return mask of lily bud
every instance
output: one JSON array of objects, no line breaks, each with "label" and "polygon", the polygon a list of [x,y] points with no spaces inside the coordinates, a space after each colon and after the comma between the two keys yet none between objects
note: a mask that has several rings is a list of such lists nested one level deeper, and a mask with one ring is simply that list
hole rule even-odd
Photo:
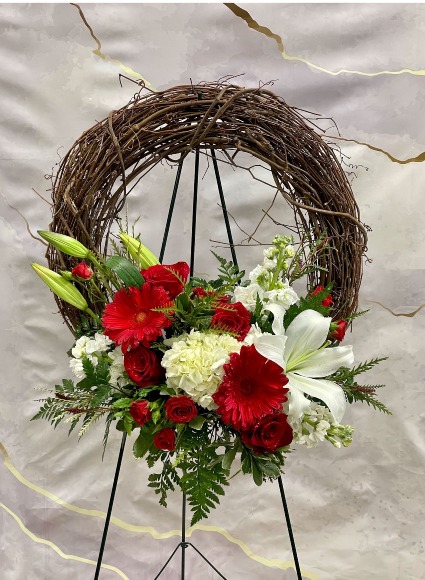
[{"label": "lily bud", "polygon": [[68,303],[83,311],[86,311],[88,307],[86,300],[74,285],[59,274],[47,268],[33,262],[32,267],[36,273],[49,288],[58,296],[63,300]]},{"label": "lily bud", "polygon": [[119,236],[123,244],[131,256],[135,261],[141,269],[146,269],[152,266],[159,264],[159,261],[155,255],[145,246],[138,240],[134,238],[123,232],[120,232]]},{"label": "lily bud", "polygon": [[68,255],[80,258],[85,258],[89,257],[90,253],[89,249],[75,239],[69,236],[48,231],[38,231],[38,234],[49,243],[56,248],[62,252]]}]

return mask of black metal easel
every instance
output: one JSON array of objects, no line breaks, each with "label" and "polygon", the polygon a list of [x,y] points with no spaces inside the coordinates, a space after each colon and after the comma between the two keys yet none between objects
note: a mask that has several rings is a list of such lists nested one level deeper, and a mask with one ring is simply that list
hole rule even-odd
[{"label": "black metal easel", "polygon": [[[182,498],[182,529],[181,540],[154,579],[157,580],[181,547],[181,571],[180,580],[185,580],[185,556],[187,547],[192,547],[217,574],[221,578],[227,580],[199,550],[191,543],[186,541],[186,495],[183,491]],[[95,574],[94,580],[98,580],[114,501],[124,451],[127,435],[124,431],[119,453],[102,537]],[[195,165],[193,195],[190,264],[190,274],[192,277],[194,270],[197,207],[198,199],[199,165],[199,149],[195,149]],[[215,152],[213,148],[210,151],[226,228],[233,264],[238,265],[226,206]],[[166,247],[183,165],[184,156],[178,164],[177,172],[167,217],[159,258],[162,264]],[[288,531],[298,580],[302,579],[295,543],[283,486],[282,479],[279,475],[278,483]]]}]

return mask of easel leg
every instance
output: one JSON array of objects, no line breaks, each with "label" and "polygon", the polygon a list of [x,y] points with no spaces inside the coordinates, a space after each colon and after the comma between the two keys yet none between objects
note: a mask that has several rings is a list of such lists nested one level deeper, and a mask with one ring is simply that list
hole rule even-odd
[{"label": "easel leg", "polygon": [[281,476],[279,476],[278,481],[282,502],[286,520],[288,532],[290,540],[295,566],[296,571],[298,580],[302,580],[302,576],[297,554],[295,542],[294,538],[287,505]]},{"label": "easel leg", "polygon": [[127,435],[124,431],[122,438],[121,445],[118,458],[110,499],[103,533],[98,558],[94,579],[94,580],[98,580],[103,556],[111,515],[118,481]]}]

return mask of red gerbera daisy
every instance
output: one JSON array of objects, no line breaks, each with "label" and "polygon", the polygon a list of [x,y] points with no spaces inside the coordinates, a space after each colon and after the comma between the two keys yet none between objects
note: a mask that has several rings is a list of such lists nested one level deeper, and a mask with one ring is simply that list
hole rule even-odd
[{"label": "red gerbera daisy", "polygon": [[119,290],[114,296],[113,302],[109,303],[105,308],[102,320],[106,335],[117,344],[122,345],[122,349],[125,353],[129,347],[135,348],[140,343],[148,347],[150,343],[161,335],[162,329],[169,327],[173,323],[164,313],[153,311],[152,308],[162,307],[169,303],[168,293],[161,287],[156,287],[146,283],[140,288],[132,287]]},{"label": "red gerbera daisy", "polygon": [[276,363],[265,358],[252,346],[242,346],[240,353],[231,353],[229,363],[224,365],[225,374],[223,380],[213,398],[214,402],[218,405],[217,413],[221,415],[224,423],[232,426],[237,430],[245,431],[251,429],[261,418],[275,410],[281,410],[282,403],[287,400],[286,394],[288,390],[283,387],[288,383],[288,378],[284,375],[281,367]]}]

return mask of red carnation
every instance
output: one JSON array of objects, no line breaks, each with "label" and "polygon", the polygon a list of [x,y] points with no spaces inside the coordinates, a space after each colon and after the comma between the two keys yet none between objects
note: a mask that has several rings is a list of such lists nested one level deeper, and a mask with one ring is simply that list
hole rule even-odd
[{"label": "red carnation", "polygon": [[134,420],[139,426],[143,426],[143,425],[151,420],[152,415],[150,410],[148,406],[148,401],[134,401],[131,405],[129,410],[130,414]]},{"label": "red carnation", "polygon": [[168,327],[173,323],[164,313],[153,311],[153,308],[164,306],[169,303],[168,293],[162,288],[146,283],[140,288],[132,287],[121,289],[114,295],[113,302],[109,303],[105,308],[102,320],[106,335],[117,344],[121,345],[124,353],[130,346],[135,348],[140,342],[146,346],[161,335],[163,329]]},{"label": "red carnation", "polygon": [[164,265],[158,264],[141,271],[141,273],[145,280],[147,282],[154,286],[162,286],[168,293],[170,298],[173,299],[182,292],[185,284],[186,284],[190,271],[188,264],[184,262],[179,262],[172,265]]},{"label": "red carnation", "polygon": [[190,421],[198,415],[198,411],[193,401],[189,397],[185,396],[175,396],[177,397],[172,397],[166,401],[165,405],[166,417],[175,423],[186,423]]},{"label": "red carnation", "polygon": [[[330,307],[333,303],[333,299],[331,295],[329,294],[322,302],[321,304],[326,307]],[[324,291],[324,290],[323,286],[319,285],[313,290],[312,295],[316,295]]]},{"label": "red carnation", "polygon": [[336,340],[340,342],[344,339],[346,331],[347,325],[346,321],[344,320],[340,320],[335,323],[332,323],[331,327],[331,331],[333,325],[334,329],[331,333],[330,336]]},{"label": "red carnation", "polygon": [[72,276],[87,280],[90,279],[93,274],[92,270],[84,263],[86,262],[81,262],[75,266],[75,267],[71,270]]},{"label": "red carnation", "polygon": [[238,341],[240,341],[244,339],[248,333],[251,327],[250,323],[251,313],[239,302],[236,303],[227,305],[224,304],[216,309],[211,321],[211,327],[216,327],[235,334]]},{"label": "red carnation", "polygon": [[241,436],[244,443],[252,447],[255,453],[262,454],[269,452],[273,453],[277,449],[288,445],[292,442],[293,436],[292,427],[288,424],[286,415],[282,413],[273,413],[263,417],[250,432],[242,432]]},{"label": "red carnation", "polygon": [[216,412],[221,415],[224,423],[233,426],[236,430],[247,431],[254,427],[261,418],[276,410],[280,410],[283,402],[287,400],[286,394],[288,390],[283,387],[288,383],[288,378],[284,375],[281,367],[274,362],[265,358],[252,346],[242,346],[240,353],[230,353],[230,362],[224,365],[225,374],[222,382],[216,392],[212,397],[218,408]]},{"label": "red carnation", "polygon": [[165,379],[165,371],[161,365],[158,357],[154,351],[141,345],[140,345],[124,353],[124,366],[129,377],[140,387],[145,387],[162,383]]},{"label": "red carnation", "polygon": [[165,428],[158,433],[154,436],[153,443],[155,447],[162,450],[173,451],[175,448],[175,432],[173,428]]}]

